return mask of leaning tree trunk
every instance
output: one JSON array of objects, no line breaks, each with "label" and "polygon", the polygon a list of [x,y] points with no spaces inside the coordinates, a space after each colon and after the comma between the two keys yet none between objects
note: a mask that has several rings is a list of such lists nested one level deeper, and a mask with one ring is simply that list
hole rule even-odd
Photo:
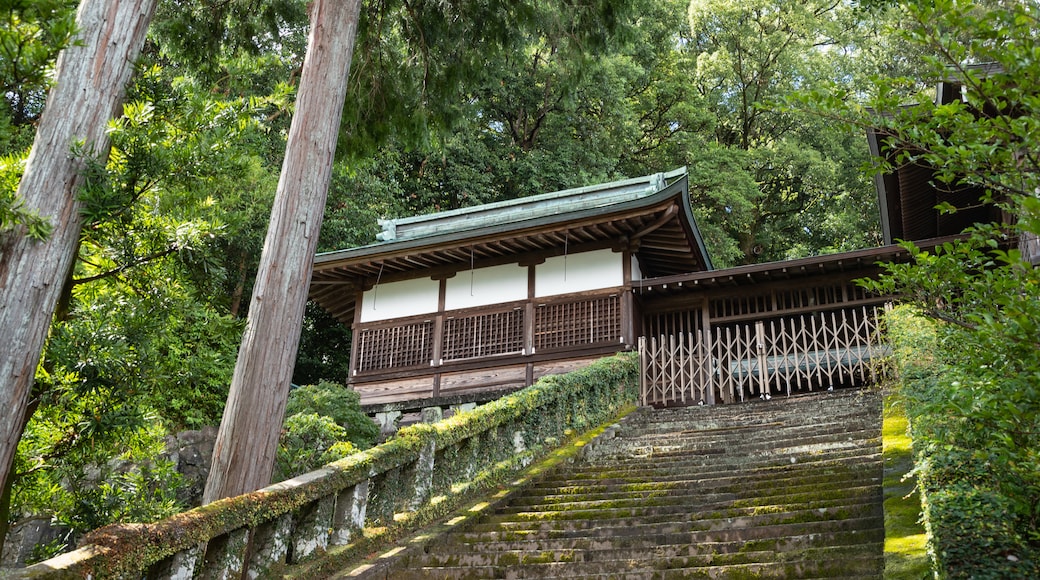
[{"label": "leaning tree trunk", "polygon": [[72,267],[82,224],[77,193],[82,182],[83,156],[73,154],[74,148],[104,162],[111,144],[106,131],[108,121],[117,114],[132,72],[133,63],[142,48],[147,28],[155,9],[156,0],[83,0],[76,17],[78,33],[74,41],[59,55],[55,85],[49,94],[18,191],[26,209],[37,212],[54,226],[47,241],[34,241],[19,230],[0,234],[0,413],[0,490],[5,486],[22,431],[35,371],[67,273]]},{"label": "leaning tree trunk", "polygon": [[203,503],[256,490],[270,483],[308,292],[310,273],[325,205],[340,124],[361,0],[315,0],[311,6],[311,31],[283,165],[243,337],[226,406],[216,440],[212,465],[203,498]]}]

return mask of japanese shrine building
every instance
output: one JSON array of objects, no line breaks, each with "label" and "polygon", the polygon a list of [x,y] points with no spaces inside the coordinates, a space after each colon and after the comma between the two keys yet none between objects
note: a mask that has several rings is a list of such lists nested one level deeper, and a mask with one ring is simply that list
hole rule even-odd
[{"label": "japanese shrine building", "polygon": [[659,405],[726,402],[750,396],[866,380],[864,366],[874,354],[869,349],[878,307],[886,299],[867,295],[853,280],[875,274],[878,259],[895,259],[904,252],[898,246],[714,271],[691,212],[685,169],[671,172],[417,217],[384,221],[376,244],[316,256],[310,297],[354,331],[349,383],[369,410],[386,404],[481,401],[530,384],[542,375],[565,372],[608,354],[639,348],[643,338],[644,403]]},{"label": "japanese shrine building", "polygon": [[637,290],[646,279],[712,270],[691,210],[684,170],[417,217],[384,221],[376,244],[316,256],[310,298],[354,330],[349,383],[367,404],[501,391],[528,385],[544,374],[562,372],[608,354],[634,348],[643,332]]}]

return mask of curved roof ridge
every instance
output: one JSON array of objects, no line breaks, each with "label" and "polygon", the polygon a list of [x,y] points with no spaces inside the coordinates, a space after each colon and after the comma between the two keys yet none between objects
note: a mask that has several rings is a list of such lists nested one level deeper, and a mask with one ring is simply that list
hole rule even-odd
[{"label": "curved roof ridge", "polygon": [[377,237],[378,242],[423,238],[428,236],[521,221],[598,207],[603,207],[653,194],[667,187],[670,181],[685,174],[687,168],[683,167],[673,171],[552,192],[475,206],[410,217],[378,220],[381,230]]}]

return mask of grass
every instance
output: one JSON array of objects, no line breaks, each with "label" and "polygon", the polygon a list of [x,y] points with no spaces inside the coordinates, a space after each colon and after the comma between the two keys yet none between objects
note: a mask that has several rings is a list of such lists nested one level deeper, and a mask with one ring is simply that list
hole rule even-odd
[{"label": "grass", "polygon": [[924,528],[919,522],[921,506],[920,496],[916,486],[916,477],[907,475],[913,467],[910,438],[907,432],[907,419],[902,405],[897,396],[889,392],[884,398],[883,433],[885,539],[884,553],[885,561],[884,579],[889,580],[919,580],[932,577],[929,558],[926,550],[926,536]]}]

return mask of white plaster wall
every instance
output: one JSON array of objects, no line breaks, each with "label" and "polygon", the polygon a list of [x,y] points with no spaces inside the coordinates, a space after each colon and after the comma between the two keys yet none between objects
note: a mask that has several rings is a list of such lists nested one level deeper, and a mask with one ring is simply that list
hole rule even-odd
[{"label": "white plaster wall", "polygon": [[631,259],[631,276],[633,281],[642,280],[643,278],[637,257],[633,254],[630,259]]},{"label": "white plaster wall", "polygon": [[428,278],[417,279],[381,284],[363,293],[362,306],[360,318],[361,323],[436,312],[438,306],[439,282]]},{"label": "white plaster wall", "polygon": [[548,258],[543,264],[536,265],[535,292],[537,297],[551,296],[619,286],[623,284],[623,254],[608,249]]},{"label": "white plaster wall", "polygon": [[453,277],[446,280],[445,310],[450,310],[522,300],[527,299],[528,279],[528,269],[515,264],[502,265],[477,269],[470,271],[460,271]]}]

